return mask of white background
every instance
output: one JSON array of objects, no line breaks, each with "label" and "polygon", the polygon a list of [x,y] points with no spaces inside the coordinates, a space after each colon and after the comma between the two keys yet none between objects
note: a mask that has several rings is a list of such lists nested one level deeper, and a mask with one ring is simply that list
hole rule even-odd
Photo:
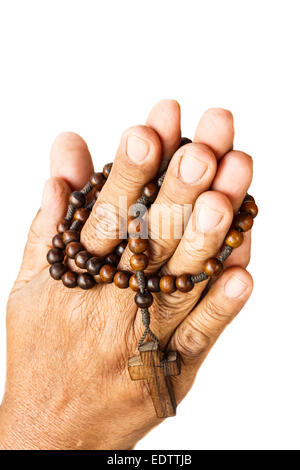
[{"label": "white background", "polygon": [[168,420],[139,443],[138,449],[193,449],[300,448],[299,424],[300,420],[299,399],[300,393],[299,362],[300,356],[299,261],[299,129],[300,123],[299,104],[299,1],[207,1],[171,0],[131,1],[69,0],[33,1],[0,0],[0,75],[1,267],[0,384],[2,393],[5,377],[5,312],[6,300],[19,266],[29,224],[39,205],[44,182],[48,176],[48,158],[50,146],[56,134],[68,129],[80,133],[88,143],[98,169],[111,160],[121,133],[128,126],[143,122],[151,106],[160,98],[176,98],[182,106],[183,134],[192,135],[200,115],[206,108],[218,106],[232,109],[236,124],[236,148],[245,150],[254,157],[255,175],[251,191],[255,196],[260,208],[253,235],[253,257],[249,268],[255,280],[253,296],[238,318],[226,331],[201,368],[192,391],[179,408],[177,417]]}]

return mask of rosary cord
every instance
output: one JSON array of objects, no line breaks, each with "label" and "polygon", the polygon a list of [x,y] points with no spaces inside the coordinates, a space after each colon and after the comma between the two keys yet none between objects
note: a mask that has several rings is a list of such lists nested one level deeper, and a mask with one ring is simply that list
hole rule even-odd
[{"label": "rosary cord", "polygon": [[[158,339],[155,335],[150,328],[150,313],[148,308],[141,308],[142,320],[142,322],[145,327],[144,333],[143,334],[138,344],[138,348],[139,348],[143,345],[145,340],[147,336],[148,333],[152,338],[158,345],[160,348],[160,343]],[[144,294],[146,287],[146,280],[145,276],[144,271],[137,271],[136,274],[138,287],[141,294]]]}]

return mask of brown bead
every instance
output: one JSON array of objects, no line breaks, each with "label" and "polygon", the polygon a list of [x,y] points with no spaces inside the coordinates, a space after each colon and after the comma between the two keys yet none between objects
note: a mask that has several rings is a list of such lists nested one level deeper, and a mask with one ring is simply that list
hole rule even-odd
[{"label": "brown bead", "polygon": [[65,245],[63,241],[63,236],[61,232],[53,237],[52,242],[53,247],[61,249],[64,249],[65,247]]},{"label": "brown bead", "polygon": [[62,281],[65,286],[66,287],[71,288],[75,288],[77,285],[77,273],[69,271],[67,271],[62,277]]},{"label": "brown bead", "polygon": [[58,248],[53,248],[51,249],[50,249],[47,255],[47,260],[49,264],[53,264],[61,262],[64,258],[64,254],[62,250]]},{"label": "brown bead", "polygon": [[253,219],[251,215],[250,214],[242,213],[240,214],[238,214],[235,216],[233,224],[235,228],[242,230],[244,232],[245,232],[251,229],[253,225]]},{"label": "brown bead", "polygon": [[141,253],[142,254],[135,254],[131,256],[130,261],[131,268],[136,271],[140,271],[145,270],[148,265],[148,258],[145,254]]},{"label": "brown bead", "polygon": [[106,264],[102,266],[100,270],[100,277],[103,283],[109,283],[113,282],[113,279],[117,269],[116,267],[110,264]]},{"label": "brown bead", "polygon": [[95,284],[95,280],[94,280],[93,276],[88,273],[79,273],[77,279],[77,283],[80,288],[86,290],[93,288]]},{"label": "brown bead", "polygon": [[225,241],[226,245],[227,245],[233,248],[237,248],[242,244],[243,240],[244,237],[242,232],[241,232],[236,229],[230,229],[226,237]]},{"label": "brown bead", "polygon": [[95,276],[99,274],[101,266],[103,265],[103,261],[98,257],[92,257],[87,261],[86,266],[86,268],[89,273]]},{"label": "brown bead", "polygon": [[89,251],[83,250],[76,254],[75,258],[75,262],[78,267],[84,269],[86,268],[87,261],[93,256],[88,252]]},{"label": "brown bead", "polygon": [[74,230],[67,230],[67,231],[63,233],[63,241],[66,246],[68,243],[80,241],[80,233]]},{"label": "brown bead", "polygon": [[160,289],[163,293],[167,293],[170,294],[176,291],[176,280],[175,276],[171,275],[165,275],[161,277],[160,282]]},{"label": "brown bead", "polygon": [[97,174],[95,171],[90,178],[90,182],[94,188],[95,187],[99,185],[103,185],[105,183],[105,179],[103,173],[98,172]]},{"label": "brown bead", "polygon": [[81,209],[77,209],[74,215],[74,219],[82,223],[85,223],[88,218],[90,214],[90,212],[88,209],[84,208],[79,208]]},{"label": "brown bead", "polygon": [[105,258],[104,262],[107,264],[111,264],[117,266],[119,263],[120,259],[118,255],[114,253],[108,254]]},{"label": "brown bead", "polygon": [[126,242],[125,240],[121,242],[116,248],[114,252],[120,257],[122,256],[124,252],[127,245],[127,240]]},{"label": "brown bead", "polygon": [[128,288],[129,284],[129,279],[130,275],[127,272],[123,271],[117,271],[115,275],[114,276],[114,284],[119,288],[123,289]]},{"label": "brown bead", "polygon": [[243,203],[240,209],[241,214],[242,213],[246,213],[252,216],[252,218],[255,218],[257,216],[258,212],[258,208],[254,201],[247,201]]},{"label": "brown bead", "polygon": [[152,292],[159,292],[160,290],[160,277],[156,275],[153,275],[147,279],[147,290],[151,291]]},{"label": "brown bead", "polygon": [[190,139],[186,137],[182,137],[181,139],[180,146],[181,147],[184,145],[191,143],[192,143],[192,139],[191,141]]},{"label": "brown bead", "polygon": [[69,258],[74,259],[78,252],[85,250],[82,244],[78,242],[70,242],[66,247],[66,253]]},{"label": "brown bead", "polygon": [[148,246],[148,241],[147,239],[139,238],[130,238],[128,244],[130,251],[136,254],[138,254],[142,253],[147,250]]},{"label": "brown bead", "polygon": [[60,280],[62,276],[66,271],[67,269],[64,263],[56,263],[50,266],[50,274],[52,278],[56,280]]},{"label": "brown bead", "polygon": [[203,269],[205,273],[209,276],[213,278],[217,277],[222,271],[223,270],[223,266],[221,262],[216,258],[210,258],[205,261]]},{"label": "brown bead", "polygon": [[79,191],[76,191],[71,194],[69,199],[69,203],[76,208],[80,208],[84,206],[86,201],[85,195]]},{"label": "brown bead", "polygon": [[138,292],[135,296],[135,301],[136,305],[140,308],[148,308],[152,305],[153,301],[153,297],[151,293],[147,291],[143,292],[145,293]]},{"label": "brown bead", "polygon": [[97,284],[101,284],[102,282],[102,280],[100,274],[96,274],[98,275],[94,275],[93,277],[95,281]]},{"label": "brown bead", "polygon": [[107,163],[109,164],[104,165],[103,170],[103,174],[106,179],[107,179],[111,171],[112,166],[113,164],[111,163]]},{"label": "brown bead", "polygon": [[130,288],[134,291],[137,292],[139,291],[139,287],[137,281],[137,277],[134,273],[130,278],[129,283]]},{"label": "brown bead", "polygon": [[131,217],[129,217],[128,220],[127,227],[127,231],[131,238],[136,238],[140,236],[144,230],[145,228],[145,222],[137,218]]},{"label": "brown bead", "polygon": [[59,233],[63,233],[69,229],[70,225],[70,221],[62,220],[59,223],[58,221],[57,228],[57,232]]},{"label": "brown bead", "polygon": [[178,276],[176,280],[176,286],[179,291],[184,292],[188,292],[192,290],[194,286],[194,283],[192,282],[191,275],[187,274],[183,274],[179,276]]},{"label": "brown bead", "polygon": [[158,191],[158,187],[156,183],[152,182],[146,184],[143,189],[143,195],[152,202],[154,201]]},{"label": "brown bead", "polygon": [[244,202],[248,202],[250,201],[255,202],[255,201],[254,197],[248,194],[245,196],[243,203]]}]

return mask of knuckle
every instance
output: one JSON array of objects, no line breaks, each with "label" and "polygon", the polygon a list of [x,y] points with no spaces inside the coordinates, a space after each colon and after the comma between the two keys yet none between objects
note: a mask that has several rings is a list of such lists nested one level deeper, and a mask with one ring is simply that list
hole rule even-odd
[{"label": "knuckle", "polygon": [[194,326],[184,328],[180,333],[177,340],[177,348],[180,354],[187,357],[192,358],[197,358],[209,350],[211,344],[211,340],[209,336],[203,332],[200,328],[193,325]]},{"label": "knuckle", "polygon": [[118,206],[114,204],[102,204],[100,203],[94,208],[92,213],[82,231],[82,238],[83,242],[88,241],[93,241],[98,243],[102,240],[111,239],[118,239],[120,231],[120,229],[123,224],[123,218],[121,217],[120,210]]}]

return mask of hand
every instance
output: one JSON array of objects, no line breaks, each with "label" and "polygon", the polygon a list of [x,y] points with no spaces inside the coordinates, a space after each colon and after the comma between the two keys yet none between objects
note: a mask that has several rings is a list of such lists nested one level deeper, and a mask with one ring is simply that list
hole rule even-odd
[{"label": "hand", "polygon": [[[51,151],[51,178],[46,183],[41,208],[32,224],[20,272],[8,301],[7,324],[8,361],[6,391],[0,411],[0,444],[5,449],[130,449],[150,430],[162,421],[156,417],[146,383],[131,381],[127,369],[128,358],[136,354],[137,343],[143,332],[140,314],[134,303],[134,293],[131,289],[119,290],[113,284],[96,287],[90,291],[83,291],[78,288],[68,290],[61,283],[50,278],[46,257],[58,221],[64,217],[70,191],[84,186],[93,170],[93,163],[85,142],[77,134],[67,133],[56,138]],[[138,198],[144,185],[155,176],[161,162],[171,160],[164,183],[155,202],[171,207],[175,204],[192,204],[193,212],[181,241],[175,238],[150,240],[150,271],[156,271],[163,266],[163,272],[177,275],[186,272],[193,274],[201,272],[204,261],[217,253],[231,224],[234,211],[238,209],[249,187],[252,176],[252,160],[246,153],[232,150],[234,132],[231,112],[219,109],[208,110],[199,122],[193,142],[177,151],[180,140],[180,108],[176,102],[167,100],[159,103],[152,109],[145,126],[132,127],[123,133],[112,171],[82,232],[82,243],[96,255],[104,255],[112,251],[118,242],[105,233],[107,225],[96,209],[103,202],[118,205],[118,196],[126,196],[129,207]],[[234,251],[226,263],[226,269],[202,300],[197,302],[206,283],[197,284],[190,293],[157,294],[151,310],[151,327],[166,349],[179,351],[182,363],[181,375],[172,378],[176,401],[180,402],[190,389],[201,364],[222,331],[241,309],[251,294],[252,279],[245,269],[250,258],[250,233],[246,233],[243,245]],[[128,270],[129,254],[126,250],[119,264]],[[150,230],[152,234],[159,230],[152,217],[150,208]]]}]

